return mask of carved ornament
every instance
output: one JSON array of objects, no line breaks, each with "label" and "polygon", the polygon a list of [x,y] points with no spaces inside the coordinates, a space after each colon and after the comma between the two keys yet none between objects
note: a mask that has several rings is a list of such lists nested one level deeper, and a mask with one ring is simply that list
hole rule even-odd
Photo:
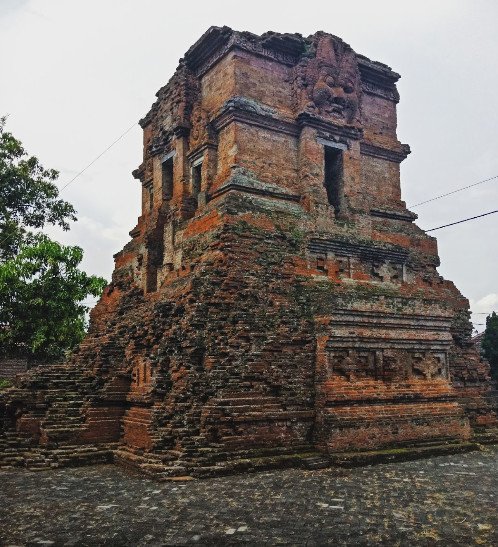
[{"label": "carved ornament", "polygon": [[298,99],[298,109],[309,113],[341,120],[347,123],[359,123],[359,109],[361,90],[360,77],[355,54],[349,46],[340,40],[330,35],[318,34],[315,39],[316,55],[311,58],[303,58],[295,68],[295,86]]}]

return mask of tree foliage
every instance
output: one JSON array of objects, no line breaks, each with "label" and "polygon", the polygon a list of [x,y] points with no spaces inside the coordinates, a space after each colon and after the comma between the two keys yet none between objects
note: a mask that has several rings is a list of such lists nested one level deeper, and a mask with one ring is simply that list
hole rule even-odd
[{"label": "tree foliage", "polygon": [[36,157],[28,156],[21,143],[11,134],[5,131],[5,117],[0,122],[0,354],[25,353],[37,360],[53,360],[61,357],[81,340],[85,331],[85,317],[88,307],[82,303],[88,295],[99,296],[107,282],[103,278],[88,275],[78,268],[84,255],[81,248],[61,245],[38,231],[47,225],[57,225],[69,230],[69,221],[76,220],[76,213],[72,205],[58,197],[58,189],[54,182],[58,176],[57,171],[44,169]]},{"label": "tree foliage", "polygon": [[498,315],[493,311],[492,314],[486,318],[486,329],[481,344],[483,354],[489,362],[491,367],[491,372],[494,378],[498,380]]},{"label": "tree foliage", "polygon": [[6,118],[2,117],[0,121],[0,260],[5,260],[13,257],[24,243],[33,243],[33,236],[28,229],[42,229],[46,224],[59,225],[65,230],[69,230],[69,221],[76,220],[76,212],[72,205],[58,197],[58,189],[55,183],[59,173],[51,169],[45,169],[36,157],[28,155],[21,142],[5,129]]},{"label": "tree foliage", "polygon": [[36,244],[24,247],[16,257],[0,264],[0,325],[5,326],[0,331],[0,347],[13,349],[24,347],[39,358],[48,360],[61,357],[65,351],[75,346],[83,337],[85,330],[85,314],[87,307],[80,303],[88,295],[99,296],[106,284],[105,280],[94,276],[89,276],[78,268],[83,256],[82,248],[64,246],[43,236],[38,236]]}]

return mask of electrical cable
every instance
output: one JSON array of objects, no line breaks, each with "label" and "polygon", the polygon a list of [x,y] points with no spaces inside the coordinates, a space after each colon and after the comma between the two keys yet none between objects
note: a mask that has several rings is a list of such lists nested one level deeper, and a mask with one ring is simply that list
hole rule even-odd
[{"label": "electrical cable", "polygon": [[72,178],[72,179],[59,189],[59,192],[61,192],[71,184],[82,174],[90,167],[118,142],[137,125],[135,122],[103,151],[96,157],[85,167]]},{"label": "electrical cable", "polygon": [[[59,194],[65,189],[71,184],[82,174],[90,167],[108,151],[116,144],[137,125],[135,122],[106,148],[87,165],[81,170],[70,180],[63,186],[59,190]],[[4,239],[0,240],[0,246],[6,241],[12,236],[7,235]]]},{"label": "electrical cable", "polygon": [[424,231],[427,232],[438,230],[447,227],[462,223],[479,218],[493,214],[498,213],[498,210],[493,210],[495,211],[492,211],[475,216],[464,219],[451,223],[434,228],[426,230]]},{"label": "electrical cable", "polygon": [[498,175],[494,176],[472,184],[454,190],[444,194],[439,195],[429,199],[410,206],[407,208],[412,209],[419,206],[448,196],[462,191],[469,188],[488,182],[494,180],[498,179]]}]

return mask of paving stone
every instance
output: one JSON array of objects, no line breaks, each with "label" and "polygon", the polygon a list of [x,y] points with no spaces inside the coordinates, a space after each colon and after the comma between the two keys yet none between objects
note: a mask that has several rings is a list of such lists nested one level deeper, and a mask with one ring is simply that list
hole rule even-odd
[{"label": "paving stone", "polygon": [[[300,470],[292,469],[191,481],[179,487],[170,482],[161,484],[115,466],[103,465],[33,473],[23,470],[0,470],[0,545],[187,545],[193,542],[200,545],[228,545],[237,544],[262,545],[417,545],[494,546],[498,541],[498,446],[489,446],[482,451],[415,461],[349,469]],[[456,473],[449,478],[445,471],[448,467],[456,470],[475,469],[476,476]],[[141,506],[145,497],[154,497],[154,505]]]}]

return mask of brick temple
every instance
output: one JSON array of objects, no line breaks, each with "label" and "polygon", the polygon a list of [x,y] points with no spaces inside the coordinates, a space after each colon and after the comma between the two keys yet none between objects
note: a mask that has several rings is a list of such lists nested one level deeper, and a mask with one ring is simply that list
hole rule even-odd
[{"label": "brick temple", "polygon": [[381,455],[430,453],[468,448],[497,437],[496,407],[491,404],[489,370],[472,345],[468,303],[453,284],[439,276],[437,242],[415,224],[416,216],[407,209],[400,192],[400,164],[411,151],[396,135],[397,75],[387,66],[356,53],[341,39],[321,31],[306,38],[298,34],[253,34],[213,26],[188,50],[168,84],[159,90],[155,103],[140,124],[143,129],[143,162],[133,174],[142,186],[142,213],[127,245],[115,255],[114,277],[91,315],[90,333],[65,365],[37,368],[17,378],[15,387],[0,394],[2,464],[44,467],[113,460],[162,477],[208,474],[291,464],[316,465],[366,459]]}]

